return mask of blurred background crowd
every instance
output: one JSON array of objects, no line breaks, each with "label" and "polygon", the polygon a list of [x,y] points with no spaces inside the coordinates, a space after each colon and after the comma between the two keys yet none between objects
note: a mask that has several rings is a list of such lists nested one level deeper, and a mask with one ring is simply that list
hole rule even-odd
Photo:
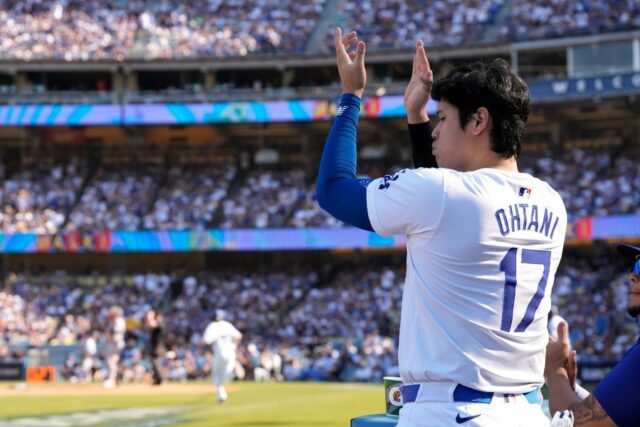
[{"label": "blurred background crowd", "polygon": [[411,48],[416,37],[421,38],[430,46],[488,43],[503,39],[516,40],[538,39],[581,34],[597,34],[640,27],[640,5],[634,0],[599,1],[583,0],[558,1],[550,0],[539,1],[534,5],[524,0],[463,1],[459,0],[392,0],[356,2],[319,0],[304,2],[288,2],[284,9],[277,0],[225,1],[217,0],[182,2],[134,0],[110,2],[66,0],[3,0],[0,5],[0,57],[24,60],[51,58],[86,61],[103,59],[217,57],[242,56],[249,54],[296,53],[313,53],[329,49],[330,43],[324,33],[337,24],[358,29],[369,42],[371,48]]},{"label": "blurred background crowd", "polygon": [[[164,313],[164,364],[169,380],[207,379],[210,374],[211,347],[202,344],[202,334],[216,309],[224,310],[226,318],[245,334],[239,352],[237,375],[246,379],[379,381],[382,376],[397,374],[397,346],[404,267],[388,260],[389,267],[362,265],[356,267],[306,266],[250,273],[241,270],[148,272],[131,275],[74,275],[60,271],[54,274],[11,274],[0,297],[0,358],[10,359],[9,348],[22,350],[21,357],[28,356],[29,350],[50,344],[75,349],[66,355],[62,375],[69,380],[83,382],[104,380],[107,372],[104,350],[110,338],[113,308],[118,308],[127,325],[118,377],[123,381],[145,381],[149,379],[151,362],[147,353],[149,334],[143,322],[144,315],[152,308]],[[619,358],[635,338],[636,326],[625,314],[628,274],[621,263],[611,262],[611,255],[589,261],[581,257],[568,255],[564,258],[557,276],[554,290],[556,309],[571,325],[570,334],[573,344],[583,358],[598,357],[612,360]]]},{"label": "blurred background crowd", "polygon": [[[344,225],[322,211],[315,200],[315,171],[298,168],[259,167],[243,170],[231,163],[212,167],[173,166],[166,169],[158,166],[100,167],[92,174],[77,160],[47,168],[34,168],[30,165],[9,175],[0,189],[0,198],[5,210],[0,216],[0,232],[14,232],[55,233],[61,231],[146,230],[178,230],[214,228],[339,227]],[[640,171],[635,160],[637,148],[593,149],[574,148],[559,154],[544,152],[522,158],[521,170],[547,181],[559,191],[565,201],[570,221],[582,217],[640,213]],[[398,171],[371,168],[374,177]]]}]

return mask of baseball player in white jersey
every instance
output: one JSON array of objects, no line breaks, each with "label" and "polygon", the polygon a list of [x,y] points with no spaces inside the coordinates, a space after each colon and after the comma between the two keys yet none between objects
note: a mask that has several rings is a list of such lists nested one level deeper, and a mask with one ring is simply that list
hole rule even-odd
[{"label": "baseball player in white jersey", "polygon": [[337,28],[335,45],[343,90],[338,115],[326,143],[318,177],[318,200],[323,208],[341,220],[385,236],[404,233],[407,237],[407,273],[404,289],[400,329],[399,358],[403,401],[398,426],[541,426],[549,423],[541,408],[540,388],[542,384],[551,289],[563,248],[567,219],[564,205],[558,193],[546,183],[530,175],[518,171],[517,160],[529,110],[529,93],[526,84],[511,72],[504,61],[458,67],[435,83],[421,41],[417,44],[412,82],[417,94],[409,87],[404,99],[410,121],[428,120],[423,110],[430,95],[438,102],[439,120],[432,134],[434,141],[432,146],[439,168],[407,169],[374,181],[355,178],[356,135],[359,106],[366,80],[364,42],[358,42],[356,52],[346,52],[357,40],[355,32],[344,37]]},{"label": "baseball player in white jersey", "polygon": [[212,370],[212,380],[216,388],[219,403],[225,402],[228,398],[228,394],[225,388],[224,384],[232,379],[236,360],[236,350],[241,340],[242,334],[229,322],[223,319],[225,313],[221,310],[216,310],[214,319],[206,328],[203,337],[203,342],[208,345],[212,345],[214,356]]},{"label": "baseball player in white jersey", "polygon": [[126,330],[126,321],[124,317],[124,312],[122,308],[118,306],[112,306],[107,313],[108,329],[106,336],[107,337],[104,350],[105,358],[108,370],[108,375],[104,382],[104,388],[114,388],[116,385],[118,369],[118,365],[122,351],[125,345],[124,337]]}]

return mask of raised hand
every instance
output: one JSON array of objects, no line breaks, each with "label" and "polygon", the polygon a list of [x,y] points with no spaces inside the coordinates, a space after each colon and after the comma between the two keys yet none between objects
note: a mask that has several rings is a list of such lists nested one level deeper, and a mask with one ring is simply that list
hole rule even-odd
[{"label": "raised hand", "polygon": [[[357,41],[357,36],[355,32],[352,32],[343,37],[342,31],[338,26],[335,33],[334,43],[336,54],[338,69],[342,84],[343,93],[352,93],[361,98],[366,84],[366,72],[364,64],[364,59],[366,47],[364,41]],[[348,49],[352,47],[355,42],[357,45],[355,51],[348,52]]]},{"label": "raised hand", "polygon": [[568,339],[567,325],[565,321],[558,323],[557,332],[558,339],[549,336],[549,342],[546,348],[545,377],[559,374],[566,377],[574,386],[576,371],[575,356],[572,356]]},{"label": "raised hand", "polygon": [[425,106],[430,98],[434,80],[432,71],[421,40],[416,41],[416,51],[414,55],[412,75],[404,94],[404,105],[407,112],[407,116],[409,124],[423,123],[429,120],[425,110]]}]

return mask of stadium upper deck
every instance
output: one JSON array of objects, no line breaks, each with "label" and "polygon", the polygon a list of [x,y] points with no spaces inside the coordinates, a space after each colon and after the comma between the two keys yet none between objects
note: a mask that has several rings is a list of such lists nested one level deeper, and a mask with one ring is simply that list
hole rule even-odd
[{"label": "stadium upper deck", "polygon": [[5,23],[0,30],[0,58],[21,60],[48,59],[79,61],[204,57],[222,57],[280,53],[315,53],[326,48],[325,30],[337,24],[356,29],[370,42],[370,48],[410,48],[416,37],[423,38],[427,46],[493,43],[505,40],[535,39],[626,30],[640,27],[640,6],[634,0],[599,1],[591,0],[550,1],[498,0],[473,1],[451,0],[391,0],[355,2],[318,0],[308,2],[286,1],[285,6],[278,0],[187,1],[171,2],[167,0],[118,2],[37,0],[5,0],[0,3],[0,21]]},{"label": "stadium upper deck", "polygon": [[416,38],[424,39],[434,69],[439,74],[464,61],[503,57],[523,78],[568,78],[640,71],[640,6],[633,0],[600,1],[590,0],[553,1],[489,0],[484,1],[438,0],[389,0],[354,2],[322,0],[283,3],[274,0],[169,2],[165,0],[100,3],[96,1],[0,0],[0,104],[122,104],[176,102],[208,103],[213,101],[331,97],[336,93],[337,76],[333,62],[331,35],[335,25],[357,30],[369,44],[368,56],[370,88],[375,91],[400,94],[411,69],[412,46]]}]

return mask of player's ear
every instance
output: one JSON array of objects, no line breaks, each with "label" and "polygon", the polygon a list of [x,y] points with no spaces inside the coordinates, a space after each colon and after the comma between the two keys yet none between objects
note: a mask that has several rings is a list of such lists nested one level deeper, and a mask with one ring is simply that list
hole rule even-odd
[{"label": "player's ear", "polygon": [[488,129],[491,121],[491,117],[489,111],[484,107],[480,107],[472,116],[469,124],[470,124],[474,135],[477,135]]}]

